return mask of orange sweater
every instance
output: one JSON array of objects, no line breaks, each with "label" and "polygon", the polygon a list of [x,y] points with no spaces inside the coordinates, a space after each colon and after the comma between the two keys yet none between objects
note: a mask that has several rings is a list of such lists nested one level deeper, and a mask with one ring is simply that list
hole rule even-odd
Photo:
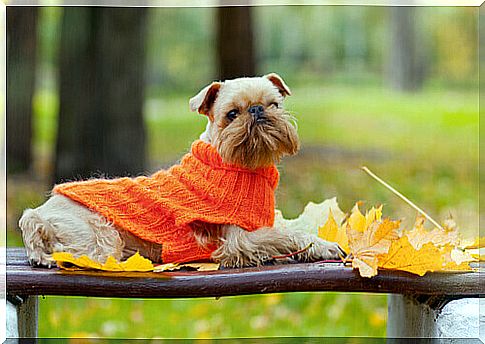
[{"label": "orange sweater", "polygon": [[145,240],[162,244],[162,259],[163,263],[208,260],[216,247],[204,249],[198,245],[189,224],[195,221],[200,221],[216,224],[235,224],[249,231],[273,225],[275,204],[274,199],[274,192],[278,183],[279,175],[275,166],[252,170],[224,163],[214,147],[202,141],[196,141],[192,144],[191,151],[183,157],[180,164],[172,166],[169,170],[161,170],[149,177],[121,178],[111,180],[99,179],[61,184],[54,187],[53,192],[64,195],[101,214],[117,226],[124,229]]}]

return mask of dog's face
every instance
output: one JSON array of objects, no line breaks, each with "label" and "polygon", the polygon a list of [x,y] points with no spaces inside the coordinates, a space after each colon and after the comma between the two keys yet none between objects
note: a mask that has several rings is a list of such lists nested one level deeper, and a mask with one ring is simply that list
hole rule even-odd
[{"label": "dog's face", "polygon": [[192,111],[196,111],[207,116],[209,121],[206,131],[203,135],[204,139],[216,147],[224,162],[240,165],[251,169],[268,166],[278,162],[282,156],[295,154],[299,148],[299,141],[297,133],[292,121],[292,116],[284,110],[283,105],[284,98],[292,93],[278,74],[273,73],[262,77],[246,78],[240,78],[223,82],[215,82],[206,87],[190,100],[190,107]]}]

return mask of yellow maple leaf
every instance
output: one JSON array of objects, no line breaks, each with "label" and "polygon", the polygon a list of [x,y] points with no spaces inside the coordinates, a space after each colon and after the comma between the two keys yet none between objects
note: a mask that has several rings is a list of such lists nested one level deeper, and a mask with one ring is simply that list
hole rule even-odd
[{"label": "yellow maple leaf", "polygon": [[472,269],[469,263],[478,260],[473,257],[470,253],[462,250],[451,245],[447,245],[441,248],[441,255],[443,258],[443,264],[442,271],[471,271]]},{"label": "yellow maple leaf", "polygon": [[477,249],[484,248],[485,246],[485,237],[476,237],[474,241],[472,242],[464,242],[463,248],[466,249]]},{"label": "yellow maple leaf", "polygon": [[221,264],[215,263],[187,263],[183,264],[173,263],[169,263],[165,264],[159,265],[154,268],[154,272],[172,271],[179,270],[185,267],[187,267],[195,269],[198,271],[214,271],[219,269],[220,265]]},{"label": "yellow maple leaf", "polygon": [[104,264],[95,261],[84,255],[80,257],[76,258],[70,253],[64,252],[57,252],[52,255],[58,266],[63,269],[72,270],[77,270],[90,269],[108,271],[116,272],[125,271],[139,271],[141,272],[152,271],[154,267],[151,261],[141,256],[138,252],[123,262],[119,262],[111,256],[109,256]]},{"label": "yellow maple leaf", "polygon": [[349,252],[348,238],[346,232],[344,228],[340,228],[334,218],[331,209],[329,212],[328,218],[324,225],[318,229],[318,235],[321,239],[332,242],[337,242],[342,249],[346,252]]},{"label": "yellow maple leaf", "polygon": [[172,271],[180,269],[179,264],[177,263],[165,263],[167,264],[162,264],[155,266],[154,271],[155,272]]},{"label": "yellow maple leaf", "polygon": [[357,202],[354,206],[349,217],[347,221],[350,225],[351,228],[357,231],[362,232],[372,224],[373,222],[381,220],[383,206],[381,205],[377,208],[373,207],[363,215],[359,209],[359,205],[362,202]]},{"label": "yellow maple leaf", "polygon": [[360,232],[364,232],[364,231],[367,227],[367,222],[365,217],[360,211],[359,207],[359,203],[356,203],[351,212],[351,214],[347,221],[351,229]]},{"label": "yellow maple leaf", "polygon": [[387,253],[393,241],[398,238],[398,230],[400,225],[400,221],[392,221],[388,218],[383,220],[377,220],[373,222],[361,233],[360,229],[354,230],[349,222],[346,229],[349,241],[350,252],[353,258],[352,263],[352,267],[358,269],[361,277],[371,277],[376,275],[378,264],[377,255],[381,255]]},{"label": "yellow maple leaf", "polygon": [[465,252],[469,253],[474,259],[481,262],[485,261],[485,249],[480,249],[476,248],[478,249],[466,249]]},{"label": "yellow maple leaf", "polygon": [[377,221],[381,220],[382,214],[383,205],[381,205],[377,208],[373,207],[368,211],[367,211],[365,216],[366,220],[366,225],[367,227],[374,222]]},{"label": "yellow maple leaf", "polygon": [[107,271],[124,271],[124,270],[120,264],[114,257],[110,256],[109,256],[106,261],[101,267],[100,270]]},{"label": "yellow maple leaf", "polygon": [[59,267],[68,270],[91,269],[100,269],[102,265],[94,261],[85,255],[75,258],[71,253],[65,252],[56,252],[52,254],[52,257],[56,262]]},{"label": "yellow maple leaf", "polygon": [[189,263],[182,265],[185,266],[197,269],[197,271],[214,271],[219,269],[220,265],[221,264],[215,263]]},{"label": "yellow maple leaf", "polygon": [[394,241],[389,249],[388,253],[378,256],[378,267],[388,269],[405,271],[422,276],[427,272],[443,270],[443,259],[439,248],[430,242],[421,246],[422,247],[418,250],[411,244],[407,236],[403,236],[398,240]]},{"label": "yellow maple leaf", "polygon": [[125,271],[137,271],[144,272],[151,271],[155,268],[154,267],[152,263],[149,259],[146,258],[141,256],[137,251],[135,254],[130,257],[125,261],[120,263],[120,265],[123,269]]},{"label": "yellow maple leaf", "polygon": [[421,215],[418,215],[415,222],[413,230],[404,233],[408,238],[410,243],[414,248],[418,250],[425,244],[429,243],[433,243],[435,246],[440,247],[447,245],[451,245],[455,246],[459,244],[460,241],[458,229],[455,225],[450,224],[451,219],[448,219],[448,225],[444,226],[444,230],[437,228],[430,231],[424,229],[425,217]]}]

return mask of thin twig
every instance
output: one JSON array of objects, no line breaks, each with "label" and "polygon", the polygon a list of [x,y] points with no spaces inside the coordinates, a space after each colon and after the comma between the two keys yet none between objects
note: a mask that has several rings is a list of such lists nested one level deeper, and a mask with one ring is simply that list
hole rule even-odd
[{"label": "thin twig", "polygon": [[349,254],[345,257],[342,259],[343,264],[345,265],[348,263],[346,262],[351,262],[353,258],[353,256],[351,252],[350,254]]},{"label": "thin twig", "polygon": [[361,168],[368,174],[376,180],[383,185],[413,208],[420,213],[433,224],[438,228],[442,230],[444,230],[442,226],[440,225],[426,213],[407,198],[380,178],[372,172],[367,168],[367,167],[363,166]]},{"label": "thin twig", "polygon": [[304,252],[313,246],[315,244],[312,242],[305,247],[304,248],[294,252],[288,254],[277,256],[272,256],[273,259],[282,259],[291,257]]}]

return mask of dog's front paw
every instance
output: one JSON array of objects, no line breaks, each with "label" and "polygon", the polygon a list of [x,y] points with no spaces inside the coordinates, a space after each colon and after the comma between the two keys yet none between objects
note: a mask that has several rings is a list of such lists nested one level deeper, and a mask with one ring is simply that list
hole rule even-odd
[{"label": "dog's front paw", "polygon": [[298,260],[303,261],[333,260],[338,260],[347,255],[340,247],[337,243],[333,242],[326,241],[319,238],[315,238],[312,242],[313,244],[305,251],[298,255]]},{"label": "dog's front paw", "polygon": [[346,256],[346,254],[337,243],[323,240],[319,240],[314,244],[312,248],[309,248],[314,250],[314,255],[319,258],[325,260],[334,260],[332,259],[338,260]]}]

